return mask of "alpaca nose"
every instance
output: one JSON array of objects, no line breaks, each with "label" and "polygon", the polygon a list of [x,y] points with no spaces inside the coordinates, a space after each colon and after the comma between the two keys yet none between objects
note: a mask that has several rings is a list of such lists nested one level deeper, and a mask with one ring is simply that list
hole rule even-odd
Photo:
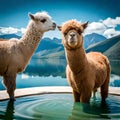
[{"label": "alpaca nose", "polygon": [[53,27],[56,28],[56,24],[57,23],[53,22]]},{"label": "alpaca nose", "polygon": [[70,33],[70,35],[72,38],[75,37],[75,33],[71,32],[73,33]]}]

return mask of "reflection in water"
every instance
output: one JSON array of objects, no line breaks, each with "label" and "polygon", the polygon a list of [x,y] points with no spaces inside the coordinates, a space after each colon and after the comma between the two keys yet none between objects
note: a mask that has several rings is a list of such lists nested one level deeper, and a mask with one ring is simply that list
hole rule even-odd
[{"label": "reflection in water", "polygon": [[110,79],[110,86],[115,87],[120,87],[120,76],[113,74],[111,74]]},{"label": "reflection in water", "polygon": [[[31,61],[24,72],[25,74],[32,75],[44,76],[48,76],[52,75],[53,76],[58,76],[65,77],[65,76],[66,60],[64,59],[32,59]],[[110,60],[111,68],[111,73],[117,75],[119,75],[120,77],[120,61],[114,60]]]},{"label": "reflection in water", "polygon": [[[65,77],[66,60],[64,59],[31,59],[30,63],[29,64],[24,72],[25,73],[18,74],[17,77],[16,86],[17,84],[16,88],[23,88],[32,87],[49,86],[68,86],[68,83]],[[4,90],[5,89],[3,85],[2,84],[2,79],[0,79],[0,90]]]},{"label": "reflection in water", "polygon": [[[66,64],[66,60],[64,59],[31,59],[31,60],[25,71],[17,76],[17,88],[37,87],[42,86],[68,86],[68,81],[66,79],[65,72]],[[114,60],[110,61],[111,65],[112,71],[111,71],[110,86],[113,86],[120,87],[120,61],[116,61]],[[0,77],[0,90],[4,90],[5,89],[1,83],[2,79]]]},{"label": "reflection in water", "polygon": [[[0,120],[12,120],[15,118],[20,118],[17,116],[21,113],[20,119],[21,118],[23,119],[27,114],[29,119],[30,118],[32,117],[32,119],[36,118],[38,119],[42,118],[44,120],[47,118],[47,120],[60,119],[65,120],[69,119],[70,120],[88,120],[90,117],[92,120],[109,119],[114,118],[119,119],[120,117],[120,97],[116,96],[109,96],[107,103],[108,104],[101,105],[99,100],[92,101],[90,105],[83,104],[77,103],[73,104],[73,96],[71,95],[60,95],[60,96],[55,94],[51,99],[51,95],[42,97],[40,95],[38,98],[34,98],[34,96],[30,98],[29,97],[18,99],[16,101],[14,106],[14,102],[9,101],[7,105],[3,103],[5,102],[6,103],[7,101],[0,102]],[[17,88],[33,87],[42,86],[56,86],[60,85],[63,86],[67,86],[68,84],[65,75],[66,60],[62,59],[32,59],[30,63],[27,67],[23,74],[19,74],[17,78]],[[110,85],[112,86],[116,86],[120,87],[120,61],[111,61],[112,74],[111,75],[111,81]],[[0,82],[0,90],[4,88]],[[15,112],[14,114],[14,111],[14,107],[15,107]],[[26,106],[27,108],[24,107]]]},{"label": "reflection in water", "polygon": [[[100,116],[101,112],[102,111],[100,107],[96,106],[92,106],[84,104],[83,105],[79,103],[75,103],[73,107],[72,113],[70,117],[69,116],[69,120],[84,120],[82,119],[87,120],[92,119],[93,120],[97,120],[98,117],[100,120]],[[110,118],[107,116],[105,117],[103,117],[103,118]],[[102,118],[102,117],[101,115],[101,119]]]},{"label": "reflection in water", "polygon": [[111,71],[110,82],[110,86],[116,87],[120,87],[120,61],[116,60],[110,60],[111,67]]},{"label": "reflection in water", "polygon": [[[86,120],[90,119],[95,120],[99,119],[100,120],[100,118],[103,119],[110,119],[110,118],[108,114],[110,113],[110,109],[107,103],[104,103],[104,105],[99,102],[101,101],[98,101],[94,102],[96,101],[93,102],[90,104],[74,103],[71,116],[70,116],[69,120],[84,120],[82,119]],[[102,114],[107,114],[103,116]]]},{"label": "reflection in water", "polygon": [[[68,81],[66,80],[65,73],[66,61],[63,59],[32,59],[30,63],[27,67],[24,73],[18,74],[17,77],[17,86],[15,87],[20,88],[34,87],[47,86],[68,86]],[[110,84],[108,85],[115,87],[120,87],[120,61],[111,61],[111,66],[112,70],[111,73],[112,73],[110,77]],[[4,90],[5,89],[2,83],[2,78],[0,78],[0,90]]]},{"label": "reflection in water", "polygon": [[0,111],[0,119],[7,120],[13,120],[14,116],[14,101],[8,101],[8,103],[5,113],[4,111],[2,115]]},{"label": "reflection in water", "polygon": [[[68,117],[71,113],[73,101],[72,95],[70,94],[47,94],[43,95],[39,95],[35,96],[28,97],[24,97],[24,102],[22,97],[22,100],[21,98],[17,99],[18,103],[21,103],[19,104],[16,103],[16,111],[14,115],[15,115],[16,119],[18,119],[18,118],[22,120],[24,118],[26,120],[26,119],[41,120],[39,119],[46,120],[67,120]],[[30,98],[32,97],[32,99]]]},{"label": "reflection in water", "polygon": [[111,73],[114,74],[119,75],[120,77],[120,61],[116,60],[110,60],[111,68]]},{"label": "reflection in water", "polygon": [[[102,104],[101,103],[100,94],[98,93],[96,99],[91,98],[91,100],[90,104],[88,104],[74,103],[72,94],[48,94],[31,96],[16,98],[16,100],[13,104],[12,102],[5,101],[0,102],[0,120],[14,120],[12,119],[19,120],[30,120],[28,119],[37,120],[41,120],[39,119],[46,120],[90,120],[88,119],[95,120],[100,120],[113,119],[115,120],[120,119],[120,96],[115,96],[109,95],[109,96],[106,103]],[[6,106],[7,102],[8,102],[8,105],[6,109]]]},{"label": "reflection in water", "polygon": [[68,82],[67,82],[66,78],[62,78],[59,76],[55,77],[51,76],[47,77],[34,76],[24,77],[20,75],[18,75],[17,80],[17,88],[23,88],[34,87],[49,86],[68,86]]},{"label": "reflection in water", "polygon": [[58,76],[65,77],[66,60],[64,59],[32,59],[30,63],[27,67],[24,73],[29,74],[27,75],[32,75],[36,76],[34,75],[43,76],[50,76],[50,75],[54,76]]},{"label": "reflection in water", "polygon": [[[24,72],[26,74],[31,75],[46,76],[51,76],[49,75],[56,76],[60,76],[65,77],[65,76],[66,60],[64,59],[32,59]],[[120,75],[120,61],[114,60],[110,60],[111,68],[111,73],[113,74]]]},{"label": "reflection in water", "polygon": [[88,119],[93,120],[99,120],[103,119],[101,120],[112,119],[116,120],[120,119],[120,105],[119,107],[120,101],[120,96],[115,96],[109,95],[108,99],[107,99],[106,103],[101,103],[100,97],[98,100],[98,96],[96,100],[92,100],[94,99],[92,97],[91,102],[90,104],[74,103],[71,116],[70,115],[69,120],[90,120]]}]

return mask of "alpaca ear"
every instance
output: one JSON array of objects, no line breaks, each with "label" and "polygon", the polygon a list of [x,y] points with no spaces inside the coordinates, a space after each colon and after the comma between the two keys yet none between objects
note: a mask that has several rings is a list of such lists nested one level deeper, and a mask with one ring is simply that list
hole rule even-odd
[{"label": "alpaca ear", "polygon": [[62,27],[61,26],[57,26],[59,31],[63,30],[62,29]]},{"label": "alpaca ear", "polygon": [[35,20],[35,18],[33,14],[29,13],[28,16],[29,14],[30,19]]},{"label": "alpaca ear", "polygon": [[84,29],[88,26],[88,22],[90,21],[88,21],[84,23],[83,22],[82,26]]}]

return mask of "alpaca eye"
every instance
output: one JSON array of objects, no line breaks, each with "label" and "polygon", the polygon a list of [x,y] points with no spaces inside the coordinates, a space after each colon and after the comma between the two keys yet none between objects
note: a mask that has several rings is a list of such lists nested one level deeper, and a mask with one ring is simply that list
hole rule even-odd
[{"label": "alpaca eye", "polygon": [[46,21],[46,19],[39,20],[43,23],[47,22]]},{"label": "alpaca eye", "polygon": [[64,36],[68,35],[67,34],[67,32],[64,32]]},{"label": "alpaca eye", "polygon": [[83,33],[79,30],[78,29],[78,34],[81,35]]}]

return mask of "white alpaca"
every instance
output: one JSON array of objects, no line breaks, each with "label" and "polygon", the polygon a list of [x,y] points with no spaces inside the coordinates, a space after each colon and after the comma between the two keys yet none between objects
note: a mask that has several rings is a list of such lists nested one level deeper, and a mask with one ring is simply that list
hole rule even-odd
[{"label": "white alpaca", "polygon": [[0,75],[3,76],[3,84],[4,84],[6,88],[8,93],[11,100],[14,100],[14,92],[16,88],[16,79],[17,73],[22,72],[25,68],[29,61],[31,57],[38,45],[40,40],[42,37],[44,32],[51,30],[53,30],[56,28],[56,24],[52,21],[50,16],[45,12],[39,12],[35,14],[29,14],[29,16],[31,19],[27,27],[26,33],[23,36],[20,40],[15,39],[13,38],[7,41],[0,41]]}]

